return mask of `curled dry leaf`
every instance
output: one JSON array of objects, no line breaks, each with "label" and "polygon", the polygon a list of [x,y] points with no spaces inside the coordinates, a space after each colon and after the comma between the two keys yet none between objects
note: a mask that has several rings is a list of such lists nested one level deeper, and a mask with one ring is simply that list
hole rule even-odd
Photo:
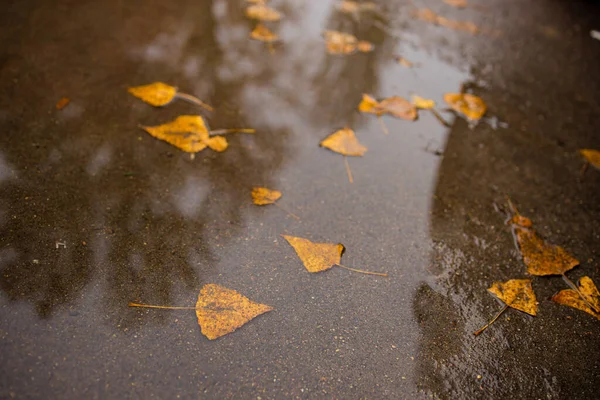
[{"label": "curled dry leaf", "polygon": [[207,284],[200,291],[196,305],[196,315],[202,332],[208,339],[213,340],[232,332],[239,328],[257,316],[274,309],[267,305],[254,302],[234,290],[228,289],[222,286],[215,284]]},{"label": "curled dry leaf", "polygon": [[252,191],[252,196],[254,204],[259,205],[266,205],[275,203],[282,195],[281,191],[273,190],[263,187],[255,187]]},{"label": "curled dry leaf", "polygon": [[[596,312],[592,307],[600,310],[600,293],[591,278],[584,276],[579,281],[578,287],[579,293],[577,291],[570,289],[563,290],[552,297],[552,301],[584,311],[600,320],[600,313]],[[585,296],[586,302],[581,298]]]},{"label": "curled dry leaf", "polygon": [[213,108],[192,95],[182,93],[178,93],[177,88],[161,82],[156,82],[151,84],[128,88],[128,92],[134,96],[141,99],[143,101],[156,107],[161,107],[171,102],[176,96],[196,104],[212,112]]},{"label": "curled dry leaf", "polygon": [[596,168],[600,169],[600,151],[591,149],[581,149],[580,152],[587,162]]},{"label": "curled dry leaf", "polygon": [[250,6],[246,8],[245,13],[247,17],[255,20],[271,22],[278,21],[281,19],[281,14],[276,10],[262,3],[258,3]]},{"label": "curled dry leaf", "polygon": [[436,106],[435,101],[428,99],[423,98],[417,95],[413,95],[411,101],[412,99],[412,104],[418,109],[422,109],[427,110],[432,109]]},{"label": "curled dry leaf", "polygon": [[531,315],[535,316],[537,312],[537,301],[531,285],[531,280],[527,279],[516,279],[503,282],[496,282],[487,290],[496,296],[506,304],[495,317],[486,325],[474,333],[476,336],[482,333],[488,327],[500,317],[500,315],[510,307],[524,312]]},{"label": "curled dry leaf", "polygon": [[484,101],[479,97],[474,95],[461,93],[448,93],[444,95],[444,101],[446,101],[452,109],[466,116],[470,120],[475,121],[480,119],[485,114],[487,107]]},{"label": "curled dry leaf", "polygon": [[174,121],[158,126],[142,126],[142,128],[151,135],[168,143],[186,152],[195,153],[209,147],[217,152],[221,152],[227,149],[228,145],[226,139],[220,136],[210,137],[205,123],[201,116],[184,115],[177,117]]},{"label": "curled dry leaf", "polygon": [[57,110],[61,110],[67,106],[70,102],[70,99],[66,97],[62,97],[56,104],[56,106],[55,106]]},{"label": "curled dry leaf", "polygon": [[255,40],[261,41],[267,43],[271,43],[275,42],[279,40],[279,36],[262,24],[259,23],[251,33],[250,32],[250,37]]},{"label": "curled dry leaf", "polygon": [[378,101],[369,95],[363,93],[363,97],[358,109],[362,112],[376,114],[377,116],[381,116],[385,114],[389,114],[395,117],[407,120],[415,120],[417,117],[417,112],[416,107],[407,100],[401,97],[397,96],[386,98],[381,101]]},{"label": "curled dry leaf", "polygon": [[353,35],[342,32],[330,30],[326,30],[323,34],[326,44],[327,51],[331,54],[352,54],[357,51],[366,52],[372,51],[374,47],[371,43],[364,41],[360,41]]}]

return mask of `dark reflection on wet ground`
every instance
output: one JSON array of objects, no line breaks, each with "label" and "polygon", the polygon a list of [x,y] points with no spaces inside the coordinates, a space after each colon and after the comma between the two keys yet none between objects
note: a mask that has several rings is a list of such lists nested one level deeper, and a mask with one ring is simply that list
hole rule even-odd
[{"label": "dark reflection on wet ground", "polygon": [[[211,397],[440,397],[445,398],[502,397],[515,392],[556,398],[569,391],[586,398],[598,377],[597,366],[583,368],[586,349],[598,349],[593,319],[542,301],[542,314],[533,321],[515,313],[475,341],[471,334],[497,306],[485,290],[491,282],[523,275],[509,233],[493,206],[509,193],[548,238],[572,250],[584,262],[576,273],[594,276],[598,177],[591,173],[583,184],[576,183],[578,147],[600,147],[594,134],[598,81],[592,73],[598,49],[573,50],[571,44],[585,35],[592,18],[584,5],[566,7],[551,1],[523,13],[520,1],[490,2],[488,10],[458,10],[429,1],[414,5],[504,31],[505,38],[476,37],[412,20],[412,5],[402,1],[379,2],[382,12],[348,16],[335,11],[334,2],[273,2],[286,16],[272,27],[284,40],[273,52],[246,37],[254,24],[243,17],[243,2],[29,2],[12,3],[1,19],[0,120],[4,134],[0,136],[0,320],[0,397]],[[217,112],[206,116],[211,128],[253,127],[256,135],[229,135],[230,148],[225,153],[202,152],[193,159],[138,129],[138,124],[155,125],[200,110],[181,101],[157,110],[129,96],[126,87],[159,80],[168,82],[214,106]],[[219,283],[276,308],[234,334],[210,343],[200,334],[193,313],[128,309],[131,300],[157,304],[192,305],[203,283]],[[488,101],[490,118],[472,129],[464,120],[444,113],[453,126],[448,130],[427,112],[415,123],[385,118],[391,135],[384,135],[376,118],[355,112],[363,92],[382,97],[415,93],[442,103],[443,93],[457,91],[462,85]],[[345,265],[390,272],[389,280],[334,270],[309,276],[279,235],[283,233],[346,244]],[[370,150],[365,157],[350,160],[356,183],[348,184],[342,158],[316,146],[322,138],[347,124]],[[375,52],[348,56],[327,56],[320,35],[325,28],[346,31],[375,44]],[[282,190],[282,202],[302,219],[296,221],[277,208],[252,208],[249,191],[257,184]],[[536,280],[544,299],[562,287],[560,280]],[[398,54],[418,64],[417,68],[403,68],[393,60]],[[53,105],[65,95],[73,101],[59,113]],[[541,69],[557,56],[552,51],[575,57]],[[546,16],[547,26],[530,21],[539,15]],[[570,72],[557,84],[553,72]],[[525,33],[533,35],[535,45],[522,41]],[[494,129],[500,120],[510,128]],[[561,374],[562,364],[574,372]]]}]

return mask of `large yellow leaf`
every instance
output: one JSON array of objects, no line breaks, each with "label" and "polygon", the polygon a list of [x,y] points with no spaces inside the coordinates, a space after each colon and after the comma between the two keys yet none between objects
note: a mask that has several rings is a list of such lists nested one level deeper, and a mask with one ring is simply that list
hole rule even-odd
[{"label": "large yellow leaf", "polygon": [[220,152],[225,150],[228,146],[225,138],[218,136],[210,137],[204,121],[201,116],[184,115],[177,117],[174,121],[158,126],[142,126],[143,129],[151,135],[168,143],[186,152],[193,153],[200,151],[207,147]]},{"label": "large yellow leaf", "polygon": [[[584,311],[600,320],[600,313],[596,312],[592,307],[600,310],[600,293],[591,278],[584,276],[579,281],[578,289],[580,294],[577,291],[570,289],[563,290],[551,298],[554,302],[572,307]],[[587,302],[582,299],[582,295],[587,301]]]},{"label": "large yellow leaf", "polygon": [[573,257],[561,247],[547,243],[532,229],[519,226],[515,226],[514,230],[517,240],[518,245],[529,274],[538,276],[553,275],[562,275],[576,266],[579,265],[579,261]]},{"label": "large yellow leaf", "polygon": [[506,282],[496,282],[487,290],[495,295],[509,307],[516,309],[535,316],[537,312],[537,303],[535,294],[532,289],[531,280],[527,279],[514,279]]},{"label": "large yellow leaf", "polygon": [[341,244],[323,243],[315,243],[307,239],[285,235],[282,235],[294,249],[307,270],[312,273],[324,271],[329,269],[336,265],[340,265],[341,257],[345,247]]},{"label": "large yellow leaf", "polygon": [[368,149],[359,142],[354,133],[354,131],[348,128],[344,128],[335,132],[322,141],[319,145],[335,152],[348,156],[363,156]]},{"label": "large yellow leaf", "polygon": [[267,305],[254,302],[235,291],[216,284],[207,284],[200,291],[196,305],[196,315],[202,332],[208,339],[213,340],[234,331],[259,315],[274,309]]}]

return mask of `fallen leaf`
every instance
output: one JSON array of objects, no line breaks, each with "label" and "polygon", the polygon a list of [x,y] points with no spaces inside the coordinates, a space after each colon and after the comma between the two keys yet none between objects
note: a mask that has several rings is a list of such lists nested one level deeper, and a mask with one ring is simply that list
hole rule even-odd
[{"label": "fallen leaf", "polygon": [[437,15],[436,13],[428,9],[421,9],[414,13],[415,17],[423,21],[432,23],[449,28],[457,30],[466,31],[473,34],[477,34],[479,32],[479,28],[473,22],[467,21],[457,21],[448,19],[442,16]]},{"label": "fallen leaf", "polygon": [[321,144],[319,145],[328,149],[346,156],[363,156],[368,149],[358,141],[353,130],[348,128],[344,128],[335,132],[319,143]]},{"label": "fallen leaf", "polygon": [[128,88],[128,92],[134,96],[139,98],[145,102],[156,107],[161,107],[171,102],[176,96],[194,103],[212,112],[213,108],[192,95],[178,92],[176,87],[160,82],[156,82],[151,84]]},{"label": "fallen leaf", "polygon": [[412,98],[412,104],[418,109],[423,109],[427,110],[432,109],[436,106],[435,101],[428,99],[423,98],[417,95],[413,95]]},{"label": "fallen leaf", "polygon": [[395,117],[407,120],[415,120],[417,117],[417,112],[416,107],[407,100],[401,97],[397,96],[386,98],[380,101],[378,101],[369,95],[363,93],[363,97],[358,109],[362,112],[376,114],[377,116],[381,116],[385,114],[389,114]]},{"label": "fallen leaf", "polygon": [[250,6],[246,8],[245,13],[247,17],[255,20],[271,22],[278,21],[281,19],[281,14],[276,10],[262,3],[258,3]]},{"label": "fallen leaf", "polygon": [[[579,281],[578,287],[579,293],[572,289],[566,289],[561,291],[552,297],[552,301],[578,309],[586,312],[600,320],[600,313],[596,312],[590,305],[600,310],[600,293],[591,278],[584,276]],[[586,298],[587,302],[583,300],[580,294]]]},{"label": "fallen leaf", "polygon": [[398,56],[394,59],[401,65],[407,68],[412,68],[414,65],[415,64],[405,58],[401,57],[402,56]]},{"label": "fallen leaf", "polygon": [[275,201],[282,197],[282,193],[279,191],[270,189],[262,187],[255,187],[252,191],[252,196],[254,204],[259,205],[266,205],[275,203]]},{"label": "fallen leaf", "polygon": [[307,270],[311,273],[321,272],[337,266],[356,272],[373,275],[387,276],[387,274],[378,273],[354,269],[340,265],[342,254],[346,248],[341,244],[323,243],[316,243],[304,238],[282,235],[293,248]]},{"label": "fallen leaf", "polygon": [[151,135],[168,143],[186,152],[195,153],[200,151],[208,147],[218,152],[224,151],[228,146],[226,139],[220,136],[210,137],[205,122],[201,116],[184,115],[177,117],[174,121],[158,126],[142,126],[142,128]]},{"label": "fallen leaf", "polygon": [[62,97],[56,104],[56,108],[57,110],[61,110],[67,106],[70,102],[70,99],[66,97]]},{"label": "fallen leaf", "polygon": [[474,95],[462,93],[448,93],[444,95],[444,99],[450,106],[454,110],[466,116],[470,120],[475,121],[480,119],[485,114],[487,107],[483,100],[479,97]]},{"label": "fallen leaf", "polygon": [[600,151],[591,149],[581,149],[580,152],[587,162],[596,168],[600,169]]},{"label": "fallen leaf", "polygon": [[196,313],[200,327],[202,332],[208,339],[213,340],[232,332],[239,328],[257,316],[274,309],[267,305],[254,302],[234,290],[228,289],[216,284],[207,284],[201,290],[196,305]]},{"label": "fallen leaf", "polygon": [[279,40],[279,36],[262,24],[259,23],[255,28],[250,34],[250,37],[255,40],[261,41],[267,43],[271,43],[275,42]]},{"label": "fallen leaf", "polygon": [[465,0],[443,0],[446,4],[459,8],[463,8],[467,6],[467,1]]},{"label": "fallen leaf", "polygon": [[474,333],[476,336],[480,334],[488,327],[499,318],[500,315],[510,307],[524,312],[531,315],[535,316],[537,312],[537,304],[536,297],[531,285],[531,280],[527,279],[516,279],[503,282],[494,282],[488,290],[490,292],[496,296],[505,303],[505,307],[486,325]]},{"label": "fallen leaf", "polygon": [[326,44],[327,51],[331,54],[342,54],[346,55],[355,53],[356,51],[367,52],[372,51],[374,47],[371,43],[364,41],[360,41],[353,35],[342,32],[330,30],[326,30],[323,34]]}]

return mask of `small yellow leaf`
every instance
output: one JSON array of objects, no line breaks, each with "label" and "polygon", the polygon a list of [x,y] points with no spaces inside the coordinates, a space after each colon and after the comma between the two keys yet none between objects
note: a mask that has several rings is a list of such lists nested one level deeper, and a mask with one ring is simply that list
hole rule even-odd
[{"label": "small yellow leaf", "polygon": [[327,30],[323,34],[326,44],[327,51],[331,54],[352,54],[358,51],[365,52],[369,52],[373,50],[375,46],[371,43],[366,41],[360,41],[353,35],[339,31]]},{"label": "small yellow leaf", "polygon": [[469,119],[474,121],[480,119],[485,114],[487,107],[483,100],[479,97],[474,95],[461,93],[448,93],[444,95],[444,99],[450,106],[454,110],[465,115]]},{"label": "small yellow leaf", "polygon": [[363,94],[363,97],[357,109],[361,112],[370,113],[378,115],[382,115],[383,113],[379,106],[379,102],[374,98],[367,94]]},{"label": "small yellow leaf", "polygon": [[459,8],[463,8],[467,6],[467,1],[465,0],[443,0],[446,4]]},{"label": "small yellow leaf", "polygon": [[245,13],[247,17],[255,20],[272,22],[281,20],[281,15],[278,11],[263,4],[258,4],[252,5],[246,8]]},{"label": "small yellow leaf", "polygon": [[407,100],[401,97],[397,96],[386,98],[379,102],[372,97],[364,93],[362,100],[358,107],[359,111],[369,113],[375,114],[379,116],[386,114],[390,114],[395,117],[408,120],[415,120],[418,115],[416,107]]},{"label": "small yellow leaf", "polygon": [[397,56],[396,59],[397,62],[401,65],[407,68],[412,68],[414,65],[415,64],[405,58],[401,57],[402,56]]},{"label": "small yellow leaf", "polygon": [[228,289],[216,284],[207,284],[200,291],[196,305],[196,315],[202,332],[208,339],[213,340],[232,332],[239,328],[257,316],[274,309],[270,306],[254,302],[234,290]]},{"label": "small yellow leaf", "polygon": [[588,303],[585,302],[575,290],[569,289],[563,290],[552,297],[552,301],[584,311],[600,320],[600,313],[593,310],[590,306],[591,305],[597,309],[600,309],[600,293],[591,278],[584,276],[579,281],[578,290],[584,296]]},{"label": "small yellow leaf", "polygon": [[259,23],[250,34],[250,38],[267,43],[271,43],[277,41],[280,37],[274,33],[264,25]]},{"label": "small yellow leaf", "polygon": [[365,53],[373,51],[374,47],[375,46],[371,43],[366,41],[358,41],[357,46],[357,50]]},{"label": "small yellow leaf", "polygon": [[252,196],[254,204],[259,205],[266,205],[275,203],[283,194],[279,191],[270,189],[262,187],[255,187],[252,191]]},{"label": "small yellow leaf", "polygon": [[531,280],[527,279],[515,279],[504,282],[496,282],[487,290],[495,295],[509,307],[516,309],[535,316],[537,312],[537,303],[535,294],[532,289]]},{"label": "small yellow leaf", "polygon": [[134,87],[131,87],[127,90],[133,95],[139,98],[145,102],[157,107],[163,106],[171,102],[177,93],[177,88],[161,82],[156,82],[151,84]]},{"label": "small yellow leaf", "polygon": [[151,135],[168,143],[186,152],[195,153],[202,150],[208,146],[217,151],[224,151],[227,147],[227,143],[224,138],[216,136],[210,137],[204,121],[201,116],[184,115],[177,117],[174,121],[158,126],[142,126],[142,128]]},{"label": "small yellow leaf", "polygon": [[588,162],[593,166],[600,169],[600,151],[591,149],[583,149],[579,151],[586,160]]},{"label": "small yellow leaf", "polygon": [[322,141],[319,146],[321,146],[338,153],[348,156],[363,156],[368,149],[359,142],[354,133],[354,131],[348,128],[344,128],[335,132]]},{"label": "small yellow leaf", "polygon": [[61,110],[67,106],[70,102],[70,99],[66,97],[62,97],[56,104],[56,106],[55,106],[57,110]]},{"label": "small yellow leaf", "polygon": [[412,103],[416,108],[421,109],[433,109],[436,105],[434,101],[432,100],[423,98],[417,95],[413,95],[412,98]]},{"label": "small yellow leaf", "polygon": [[336,265],[340,265],[341,257],[345,247],[341,244],[321,243],[315,243],[307,239],[285,235],[282,235],[294,249],[308,271],[312,273],[324,271],[329,269]]},{"label": "small yellow leaf", "polygon": [[457,30],[465,31],[473,34],[477,34],[479,32],[479,28],[472,22],[468,21],[460,21],[450,20],[442,16],[437,15],[436,13],[428,9],[421,9],[414,13],[415,17],[423,21],[432,23],[449,28]]}]

